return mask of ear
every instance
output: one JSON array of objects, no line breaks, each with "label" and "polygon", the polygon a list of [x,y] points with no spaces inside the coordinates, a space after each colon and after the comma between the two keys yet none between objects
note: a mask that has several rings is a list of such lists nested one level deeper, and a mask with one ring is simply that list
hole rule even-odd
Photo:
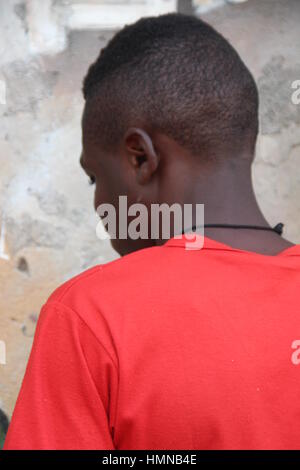
[{"label": "ear", "polygon": [[124,139],[124,144],[130,165],[135,169],[137,180],[139,184],[145,184],[150,180],[157,169],[159,164],[159,156],[155,149],[151,138],[145,131],[139,128],[129,128],[125,134]]}]

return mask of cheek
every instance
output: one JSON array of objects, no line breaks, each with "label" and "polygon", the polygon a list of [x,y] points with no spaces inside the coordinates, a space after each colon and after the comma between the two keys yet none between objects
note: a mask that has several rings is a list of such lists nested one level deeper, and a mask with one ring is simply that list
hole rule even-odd
[{"label": "cheek", "polygon": [[111,167],[102,169],[101,175],[96,175],[96,180],[94,198],[94,204],[95,210],[101,204],[112,204],[118,213],[119,200],[119,196],[128,196],[128,205],[136,201],[132,178],[127,174],[125,169],[117,165],[111,165]]},{"label": "cheek", "polygon": [[96,184],[94,194],[94,207],[96,211],[97,209],[101,204],[109,202],[103,186],[103,185]]},{"label": "cheek", "polygon": [[96,211],[97,209],[97,207],[101,204],[99,191],[98,190],[98,185],[95,185],[94,194],[94,207]]},{"label": "cheek", "polygon": [[102,178],[100,183],[96,183],[95,187],[94,198],[94,206],[96,211],[98,206],[102,204],[111,204],[115,206],[117,198],[116,197],[116,193],[112,185],[108,184],[108,180]]}]

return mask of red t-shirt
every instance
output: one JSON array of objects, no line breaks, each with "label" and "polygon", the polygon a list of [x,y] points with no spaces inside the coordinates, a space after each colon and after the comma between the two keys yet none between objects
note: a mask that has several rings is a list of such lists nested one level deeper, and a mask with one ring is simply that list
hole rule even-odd
[{"label": "red t-shirt", "polygon": [[107,264],[94,267],[65,283],[54,292],[42,309],[28,366],[5,443],[6,449],[300,449],[300,245],[289,248],[276,256],[267,256],[236,249],[207,238],[202,250],[185,250],[185,240],[172,239],[162,246],[139,251]]}]

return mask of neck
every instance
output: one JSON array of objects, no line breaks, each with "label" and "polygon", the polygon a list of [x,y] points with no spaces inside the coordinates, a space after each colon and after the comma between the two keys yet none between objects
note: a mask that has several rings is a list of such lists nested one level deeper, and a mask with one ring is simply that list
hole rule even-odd
[{"label": "neck", "polygon": [[[243,161],[231,167],[229,163],[211,172],[207,171],[198,173],[194,172],[185,179],[190,183],[185,187],[177,190],[177,202],[181,204],[204,204],[204,224],[222,224],[259,226],[268,228],[270,226],[260,209],[253,190],[250,163]],[[292,245],[274,232],[249,229],[211,228],[205,228],[205,236],[240,249],[259,252],[266,254],[274,254]],[[276,223],[281,222],[279,219]]]},{"label": "neck", "polygon": [[191,197],[194,203],[201,201],[204,205],[204,211],[205,223],[209,224],[216,223],[222,223],[238,225],[258,225],[268,227],[269,225],[261,211],[257,202],[252,185],[250,166],[242,171],[233,171],[229,168],[220,169],[213,177],[208,179],[206,183],[195,188],[194,194]]}]

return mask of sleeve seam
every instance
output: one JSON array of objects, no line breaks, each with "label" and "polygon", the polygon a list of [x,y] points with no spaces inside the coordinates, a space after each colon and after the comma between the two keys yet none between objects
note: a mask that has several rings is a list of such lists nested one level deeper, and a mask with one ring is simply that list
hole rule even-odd
[{"label": "sleeve seam", "polygon": [[[64,290],[62,291],[58,297],[57,302],[60,302],[63,298],[74,285],[76,285],[76,283],[82,281],[80,280],[85,279],[99,272],[101,268],[101,265],[97,265],[88,272],[82,273],[70,281],[69,280],[69,285],[66,285]],[[54,300],[50,302],[55,302],[55,300]]]},{"label": "sleeve seam", "polygon": [[46,310],[51,304],[55,307],[53,308],[69,311],[76,315],[77,319],[78,317],[82,323],[83,323],[103,349],[111,361],[115,368],[118,373],[118,367],[115,362],[111,355],[103,344],[90,327],[78,312],[74,310],[70,307],[61,303],[60,302],[55,300],[51,300],[46,303],[42,308],[42,310]]}]

